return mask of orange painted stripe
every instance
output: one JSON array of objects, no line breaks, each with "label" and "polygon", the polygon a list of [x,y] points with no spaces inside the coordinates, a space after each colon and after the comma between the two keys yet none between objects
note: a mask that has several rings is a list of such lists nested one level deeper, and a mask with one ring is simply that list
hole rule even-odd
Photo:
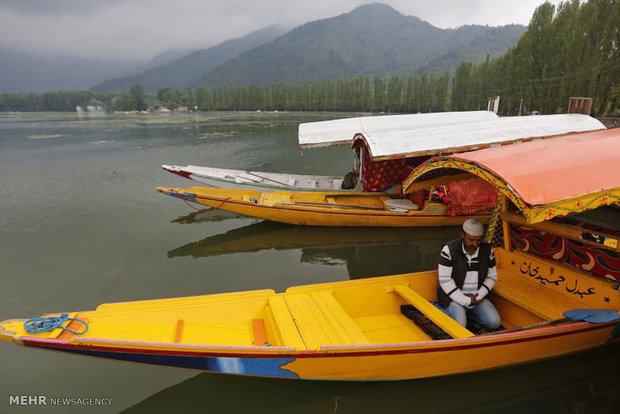
[{"label": "orange painted stripe", "polygon": [[251,322],[252,334],[253,340],[253,344],[257,346],[264,346],[268,342],[266,333],[265,328],[264,319],[253,319]]},{"label": "orange painted stripe", "polygon": [[[84,325],[80,322],[73,320],[65,327],[72,330],[73,330],[77,332],[82,332],[84,329]],[[63,329],[56,339],[63,340],[67,340],[75,336],[74,334],[67,331]],[[83,318],[79,318],[85,321],[84,322],[88,323],[88,319]]]},{"label": "orange painted stripe", "polygon": [[180,319],[178,320],[177,321],[175,331],[174,343],[180,343],[181,338],[183,329],[184,327],[184,320]]}]

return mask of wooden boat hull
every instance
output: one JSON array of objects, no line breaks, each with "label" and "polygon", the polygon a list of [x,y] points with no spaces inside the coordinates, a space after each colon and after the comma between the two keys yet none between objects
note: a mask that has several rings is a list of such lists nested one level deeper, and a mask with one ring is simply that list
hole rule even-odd
[{"label": "wooden boat hull", "polygon": [[[135,302],[102,304],[96,310],[69,314],[89,323],[89,331],[83,335],[75,335],[57,329],[32,336],[25,331],[22,320],[3,321],[0,325],[0,338],[26,346],[110,359],[231,374],[310,380],[399,380],[440,376],[491,369],[560,356],[604,345],[617,340],[618,321],[600,323],[572,322],[513,332],[474,335],[429,303],[436,298],[437,272],[420,272],[409,274],[294,287],[283,293],[265,290]],[[577,270],[525,254],[497,249],[499,279],[492,297],[506,327],[522,326],[543,320],[556,320],[565,309],[594,308],[620,309],[620,299],[611,282],[589,277]],[[434,340],[399,312],[400,305],[414,304],[451,335],[452,339]],[[73,321],[69,328],[79,329]]]},{"label": "wooden boat hull", "polygon": [[194,187],[185,189],[158,187],[159,192],[190,202],[247,216],[296,225],[323,226],[391,227],[445,226],[458,225],[471,217],[487,223],[491,214],[487,212],[464,216],[448,216],[445,206],[438,203],[426,206],[423,210],[393,211],[386,207],[384,202],[390,199],[389,194],[379,193],[296,192],[281,191],[269,193],[247,190],[221,189],[212,189],[201,187]]},{"label": "wooden boat hull", "polygon": [[292,379],[321,380],[406,380],[457,374],[492,369],[557,357],[600,346],[608,343],[614,323],[594,325],[585,323],[563,329],[551,328],[544,333],[498,335],[493,341],[483,340],[460,340],[439,346],[433,342],[425,344],[366,347],[358,349],[325,349],[319,352],[311,351],[302,353],[281,351],[280,355],[267,355],[247,349],[233,349],[223,352],[189,349],[143,349],[146,343],[126,344],[105,344],[82,346],[60,341],[43,341],[36,338],[22,338],[22,345],[108,359],[217,373]]}]

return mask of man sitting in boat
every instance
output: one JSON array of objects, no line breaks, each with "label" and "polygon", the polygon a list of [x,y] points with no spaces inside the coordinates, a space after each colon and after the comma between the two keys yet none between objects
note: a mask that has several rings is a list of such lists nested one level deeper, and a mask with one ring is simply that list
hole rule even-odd
[{"label": "man sitting in boat", "polygon": [[439,279],[438,296],[439,302],[436,306],[462,325],[466,327],[468,317],[482,328],[489,330],[497,329],[501,323],[499,315],[493,304],[486,297],[493,288],[497,280],[496,261],[490,244],[483,242],[484,226],[479,220],[470,219],[464,222],[461,233],[461,238],[450,241],[444,245],[439,255],[438,268]]}]

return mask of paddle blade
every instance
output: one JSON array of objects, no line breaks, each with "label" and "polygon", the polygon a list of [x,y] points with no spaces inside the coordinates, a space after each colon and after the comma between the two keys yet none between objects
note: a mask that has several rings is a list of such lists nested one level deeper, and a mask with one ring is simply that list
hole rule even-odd
[{"label": "paddle blade", "polygon": [[591,323],[602,323],[614,321],[620,319],[620,315],[617,311],[613,310],[603,309],[575,309],[573,310],[565,311],[564,316],[574,321],[585,321]]}]

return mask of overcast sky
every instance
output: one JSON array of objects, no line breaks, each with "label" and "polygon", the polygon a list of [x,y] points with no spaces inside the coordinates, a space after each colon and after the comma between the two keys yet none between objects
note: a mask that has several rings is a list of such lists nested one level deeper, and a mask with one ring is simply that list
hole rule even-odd
[{"label": "overcast sky", "polygon": [[[273,24],[280,24],[291,28],[309,21],[326,18],[349,12],[357,6],[373,2],[360,0],[0,0],[0,48],[65,55],[136,60],[147,60],[167,49],[180,48],[209,47]],[[466,24],[485,24],[496,26],[514,23],[527,25],[534,10],[544,0],[382,0],[403,14],[418,17],[440,28],[456,27]]]}]

